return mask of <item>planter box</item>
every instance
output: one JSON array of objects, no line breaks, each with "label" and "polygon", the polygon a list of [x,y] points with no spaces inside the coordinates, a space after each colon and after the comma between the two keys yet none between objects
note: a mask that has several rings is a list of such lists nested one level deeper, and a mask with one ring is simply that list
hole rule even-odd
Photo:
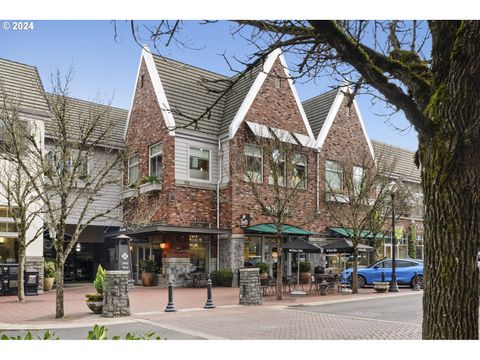
[{"label": "planter box", "polygon": [[144,193],[156,191],[161,191],[162,189],[162,184],[160,183],[154,182],[152,183],[146,183],[141,185],[139,189],[140,193]]},{"label": "planter box", "polygon": [[373,282],[374,290],[381,293],[388,292],[389,286],[389,282]]},{"label": "planter box", "polygon": [[135,188],[131,189],[128,189],[124,191],[123,190],[122,197],[123,199],[127,199],[133,197],[137,195],[137,191],[139,191]]}]

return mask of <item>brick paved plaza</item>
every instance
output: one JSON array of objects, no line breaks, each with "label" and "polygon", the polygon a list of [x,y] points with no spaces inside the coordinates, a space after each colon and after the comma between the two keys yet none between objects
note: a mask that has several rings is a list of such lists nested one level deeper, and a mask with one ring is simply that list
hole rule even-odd
[{"label": "brick paved plaza", "polygon": [[[367,317],[327,313],[322,311],[323,306],[339,304],[357,304],[362,303],[365,307],[367,301],[388,301],[395,298],[421,296],[421,293],[414,293],[409,289],[403,289],[397,294],[376,294],[372,288],[362,289],[358,295],[333,294],[325,296],[307,294],[306,297],[296,298],[287,293],[281,302],[270,296],[265,296],[263,306],[238,306],[238,288],[214,288],[213,295],[216,308],[209,310],[202,309],[206,299],[206,290],[178,288],[174,293],[174,301],[178,311],[174,313],[164,313],[167,302],[167,293],[165,288],[154,288],[137,287],[130,294],[132,316],[126,318],[106,319],[90,313],[84,301],[84,294],[94,291],[89,284],[65,289],[65,305],[67,317],[61,320],[54,319],[55,293],[51,292],[28,298],[25,304],[18,304],[15,297],[0,297],[0,330],[41,329],[51,328],[56,329],[87,328],[96,323],[124,329],[126,333],[131,326],[136,329],[144,327],[161,335],[166,332],[173,338],[212,339],[270,339],[274,340],[289,339],[345,340],[356,339],[421,339],[421,324],[379,319]],[[171,336],[172,332],[182,336]]]}]

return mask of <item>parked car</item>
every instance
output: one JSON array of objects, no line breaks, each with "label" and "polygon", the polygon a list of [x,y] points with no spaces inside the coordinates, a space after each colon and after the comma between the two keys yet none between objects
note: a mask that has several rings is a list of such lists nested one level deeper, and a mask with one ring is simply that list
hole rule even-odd
[{"label": "parked car", "polygon": [[[392,273],[392,260],[387,258],[379,261],[365,268],[358,268],[358,288],[381,281],[383,272],[385,276],[385,281],[390,282]],[[417,273],[419,286],[423,287],[423,261],[414,259],[396,259],[396,271],[397,283],[409,285],[413,287],[415,274],[415,271]],[[349,268],[342,272],[342,282],[350,282],[353,269]]]}]

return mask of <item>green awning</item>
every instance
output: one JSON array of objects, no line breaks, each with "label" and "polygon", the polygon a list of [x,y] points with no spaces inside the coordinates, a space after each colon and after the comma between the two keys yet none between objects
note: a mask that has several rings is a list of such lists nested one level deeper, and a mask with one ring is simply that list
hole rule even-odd
[{"label": "green awning", "polygon": [[[245,233],[253,233],[272,234],[276,234],[277,228],[275,224],[268,223],[270,224],[260,224],[248,227],[244,229]],[[281,230],[282,235],[296,235],[300,236],[311,235],[316,235],[313,232],[293,226],[284,224]]]},{"label": "green awning", "polygon": [[[346,229],[338,227],[330,227],[329,229],[333,232],[345,237],[349,238],[353,237],[354,233],[352,229]],[[360,237],[363,238],[373,238],[373,233],[369,230],[362,230],[360,233]],[[382,233],[377,233],[376,236],[378,238],[383,238],[385,235]]]}]

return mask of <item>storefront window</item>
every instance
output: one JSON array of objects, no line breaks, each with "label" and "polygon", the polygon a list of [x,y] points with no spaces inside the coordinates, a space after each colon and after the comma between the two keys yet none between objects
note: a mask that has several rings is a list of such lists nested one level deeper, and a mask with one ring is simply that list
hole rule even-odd
[{"label": "storefront window", "polygon": [[16,238],[0,237],[0,263],[13,263],[18,262],[18,241]]},{"label": "storefront window", "polygon": [[210,243],[208,237],[193,234],[189,236],[189,246],[190,262],[194,267],[193,271],[198,272],[209,272],[209,251]]},{"label": "storefront window", "polygon": [[261,261],[261,237],[249,237],[245,240],[244,247],[244,266],[252,266]]}]

